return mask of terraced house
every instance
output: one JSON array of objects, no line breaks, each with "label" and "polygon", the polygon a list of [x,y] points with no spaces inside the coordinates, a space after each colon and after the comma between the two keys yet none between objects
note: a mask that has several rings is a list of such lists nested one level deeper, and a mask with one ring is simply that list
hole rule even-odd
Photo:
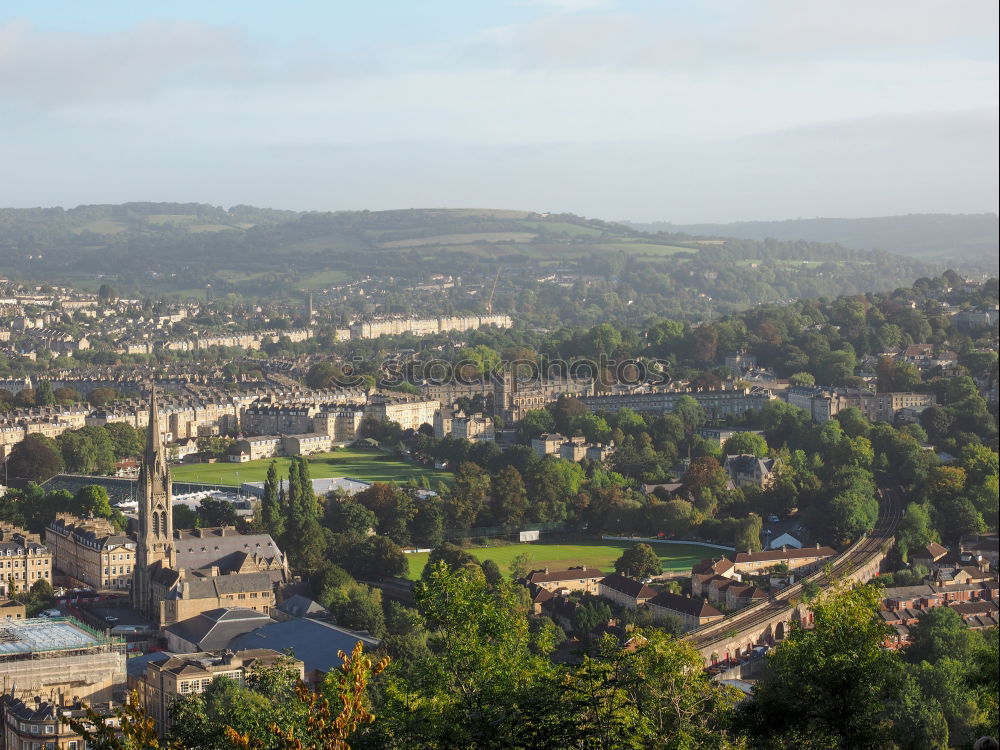
[{"label": "terraced house", "polygon": [[56,572],[97,590],[129,590],[135,563],[136,542],[126,535],[120,534],[108,520],[102,518],[82,519],[68,513],[60,513],[45,531],[46,544],[52,552],[53,565]]},{"label": "terraced house", "polygon": [[41,541],[40,536],[14,526],[0,526],[0,592],[7,596],[22,591],[28,590],[38,580],[52,581],[52,553]]}]

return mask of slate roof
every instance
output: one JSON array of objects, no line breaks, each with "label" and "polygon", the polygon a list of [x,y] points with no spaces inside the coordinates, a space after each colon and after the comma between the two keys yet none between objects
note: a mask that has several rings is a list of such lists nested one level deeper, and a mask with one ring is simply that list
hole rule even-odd
[{"label": "slate roof", "polygon": [[934,562],[948,553],[948,549],[935,542],[931,542],[922,549],[913,555],[913,557],[923,558],[925,555]]},{"label": "slate roof", "polygon": [[649,586],[616,573],[608,576],[599,581],[599,585],[607,587],[613,590],[635,599],[649,599],[654,597],[657,592]]},{"label": "slate roof", "polygon": [[572,568],[565,570],[559,570],[551,571],[547,569],[543,570],[533,571],[527,576],[526,581],[529,583],[535,583],[554,582],[585,579],[598,579],[602,578],[607,574],[597,569],[587,569],[585,565],[578,568]]},{"label": "slate roof", "polygon": [[209,651],[225,648],[232,639],[242,634],[274,622],[272,618],[248,608],[218,608],[202,613],[197,616],[174,624],[166,628],[167,632],[172,633],[186,641],[195,645],[198,651]]},{"label": "slate roof", "polygon": [[734,565],[732,561],[725,557],[719,558],[707,558],[692,566],[692,574],[705,574],[709,573],[716,574],[720,574],[732,569]]},{"label": "slate roof", "polygon": [[800,549],[771,550],[751,553],[746,552],[736,553],[736,563],[759,562],[775,562],[787,559],[792,559],[816,557],[828,557],[838,554],[835,549],[828,546],[822,547],[807,547]]},{"label": "slate roof", "polygon": [[146,668],[148,663],[153,662],[162,662],[173,656],[173,653],[164,651],[155,651],[128,658],[126,661],[126,669],[129,677],[139,678],[146,674]]},{"label": "slate roof", "polygon": [[275,607],[279,610],[294,617],[322,617],[330,615],[329,611],[310,598],[302,595],[294,595]]},{"label": "slate roof", "polygon": [[958,602],[949,604],[949,607],[964,617],[972,615],[983,614],[996,614],[998,610],[998,605],[992,601],[986,600],[976,600],[967,602]]},{"label": "slate roof", "polygon": [[272,581],[270,575],[265,572],[260,572],[206,577],[194,576],[184,579],[183,583],[188,583],[188,595],[183,598],[195,599],[220,597],[225,595],[251,592],[268,591],[272,589]]},{"label": "slate roof", "polygon": [[656,595],[648,604],[672,611],[691,616],[701,618],[717,616],[721,617],[722,613],[705,599],[687,597],[664,591]]},{"label": "slate roof", "polygon": [[366,650],[371,651],[379,645],[380,640],[367,635],[309,618],[297,618],[289,621],[274,623],[238,636],[228,646],[234,650],[257,648],[271,649],[282,652],[290,648],[295,657],[303,661],[307,672],[316,670],[327,672],[340,667],[342,663],[337,651],[351,652],[358,640],[363,643]]},{"label": "slate roof", "polygon": [[225,569],[237,569],[244,559],[243,555],[257,555],[264,558],[277,558],[280,562],[284,559],[281,552],[269,534],[239,534],[233,527],[220,527],[218,528],[174,531],[174,544],[178,567],[193,570],[216,566]]}]

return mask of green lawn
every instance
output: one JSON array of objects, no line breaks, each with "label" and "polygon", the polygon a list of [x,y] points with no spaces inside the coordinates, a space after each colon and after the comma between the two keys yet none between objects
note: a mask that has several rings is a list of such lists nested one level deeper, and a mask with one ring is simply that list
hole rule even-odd
[{"label": "green lawn", "polygon": [[[427,476],[433,488],[439,480],[450,481],[452,474],[427,468],[378,450],[346,448],[334,452],[309,456],[311,478],[349,477],[371,482],[405,482],[411,477],[418,479],[422,476]],[[241,463],[189,464],[173,466],[170,471],[174,482],[192,482],[235,485],[241,482],[264,481],[271,459]],[[290,458],[276,458],[277,468],[280,476],[287,476]]]},{"label": "green lawn", "polygon": [[324,270],[315,272],[304,278],[299,284],[299,288],[306,289],[319,289],[346,281],[351,275],[342,270]]},{"label": "green lawn", "polygon": [[[596,541],[564,544],[525,543],[494,547],[468,548],[469,552],[480,560],[493,559],[504,572],[509,572],[509,565],[516,556],[526,554],[531,555],[531,565],[535,568],[565,569],[572,566],[585,565],[589,568],[596,568],[613,573],[613,562],[633,544],[626,542]],[[721,555],[721,550],[696,544],[669,544],[651,543],[652,547],[660,557],[665,571],[674,572],[689,571],[692,564],[709,557]],[[415,553],[407,555],[409,563],[408,579],[415,580],[419,578],[430,553]]]}]

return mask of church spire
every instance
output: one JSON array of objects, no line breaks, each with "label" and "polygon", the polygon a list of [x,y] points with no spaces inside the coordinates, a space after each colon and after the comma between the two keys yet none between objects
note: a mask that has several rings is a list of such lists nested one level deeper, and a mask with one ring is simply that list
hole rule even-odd
[{"label": "church spire", "polygon": [[139,518],[135,568],[133,573],[132,590],[133,605],[145,614],[155,619],[159,616],[158,607],[153,595],[153,568],[172,568],[174,560],[172,517],[172,489],[169,470],[161,434],[156,389],[151,390],[145,452],[138,482],[139,500],[138,514]]}]

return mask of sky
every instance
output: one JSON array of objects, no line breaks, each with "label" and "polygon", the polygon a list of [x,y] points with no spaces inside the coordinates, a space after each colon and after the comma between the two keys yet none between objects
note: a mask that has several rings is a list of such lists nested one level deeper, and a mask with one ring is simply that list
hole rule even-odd
[{"label": "sky", "polygon": [[62,206],[147,200],[251,205],[302,210],[482,207],[564,212],[611,220],[695,222],[998,211],[998,3],[981,0],[841,0],[837,3],[790,0],[716,0],[656,2],[600,0],[528,0],[380,2],[223,0],[167,3],[4,0],[0,13],[0,207]]}]

